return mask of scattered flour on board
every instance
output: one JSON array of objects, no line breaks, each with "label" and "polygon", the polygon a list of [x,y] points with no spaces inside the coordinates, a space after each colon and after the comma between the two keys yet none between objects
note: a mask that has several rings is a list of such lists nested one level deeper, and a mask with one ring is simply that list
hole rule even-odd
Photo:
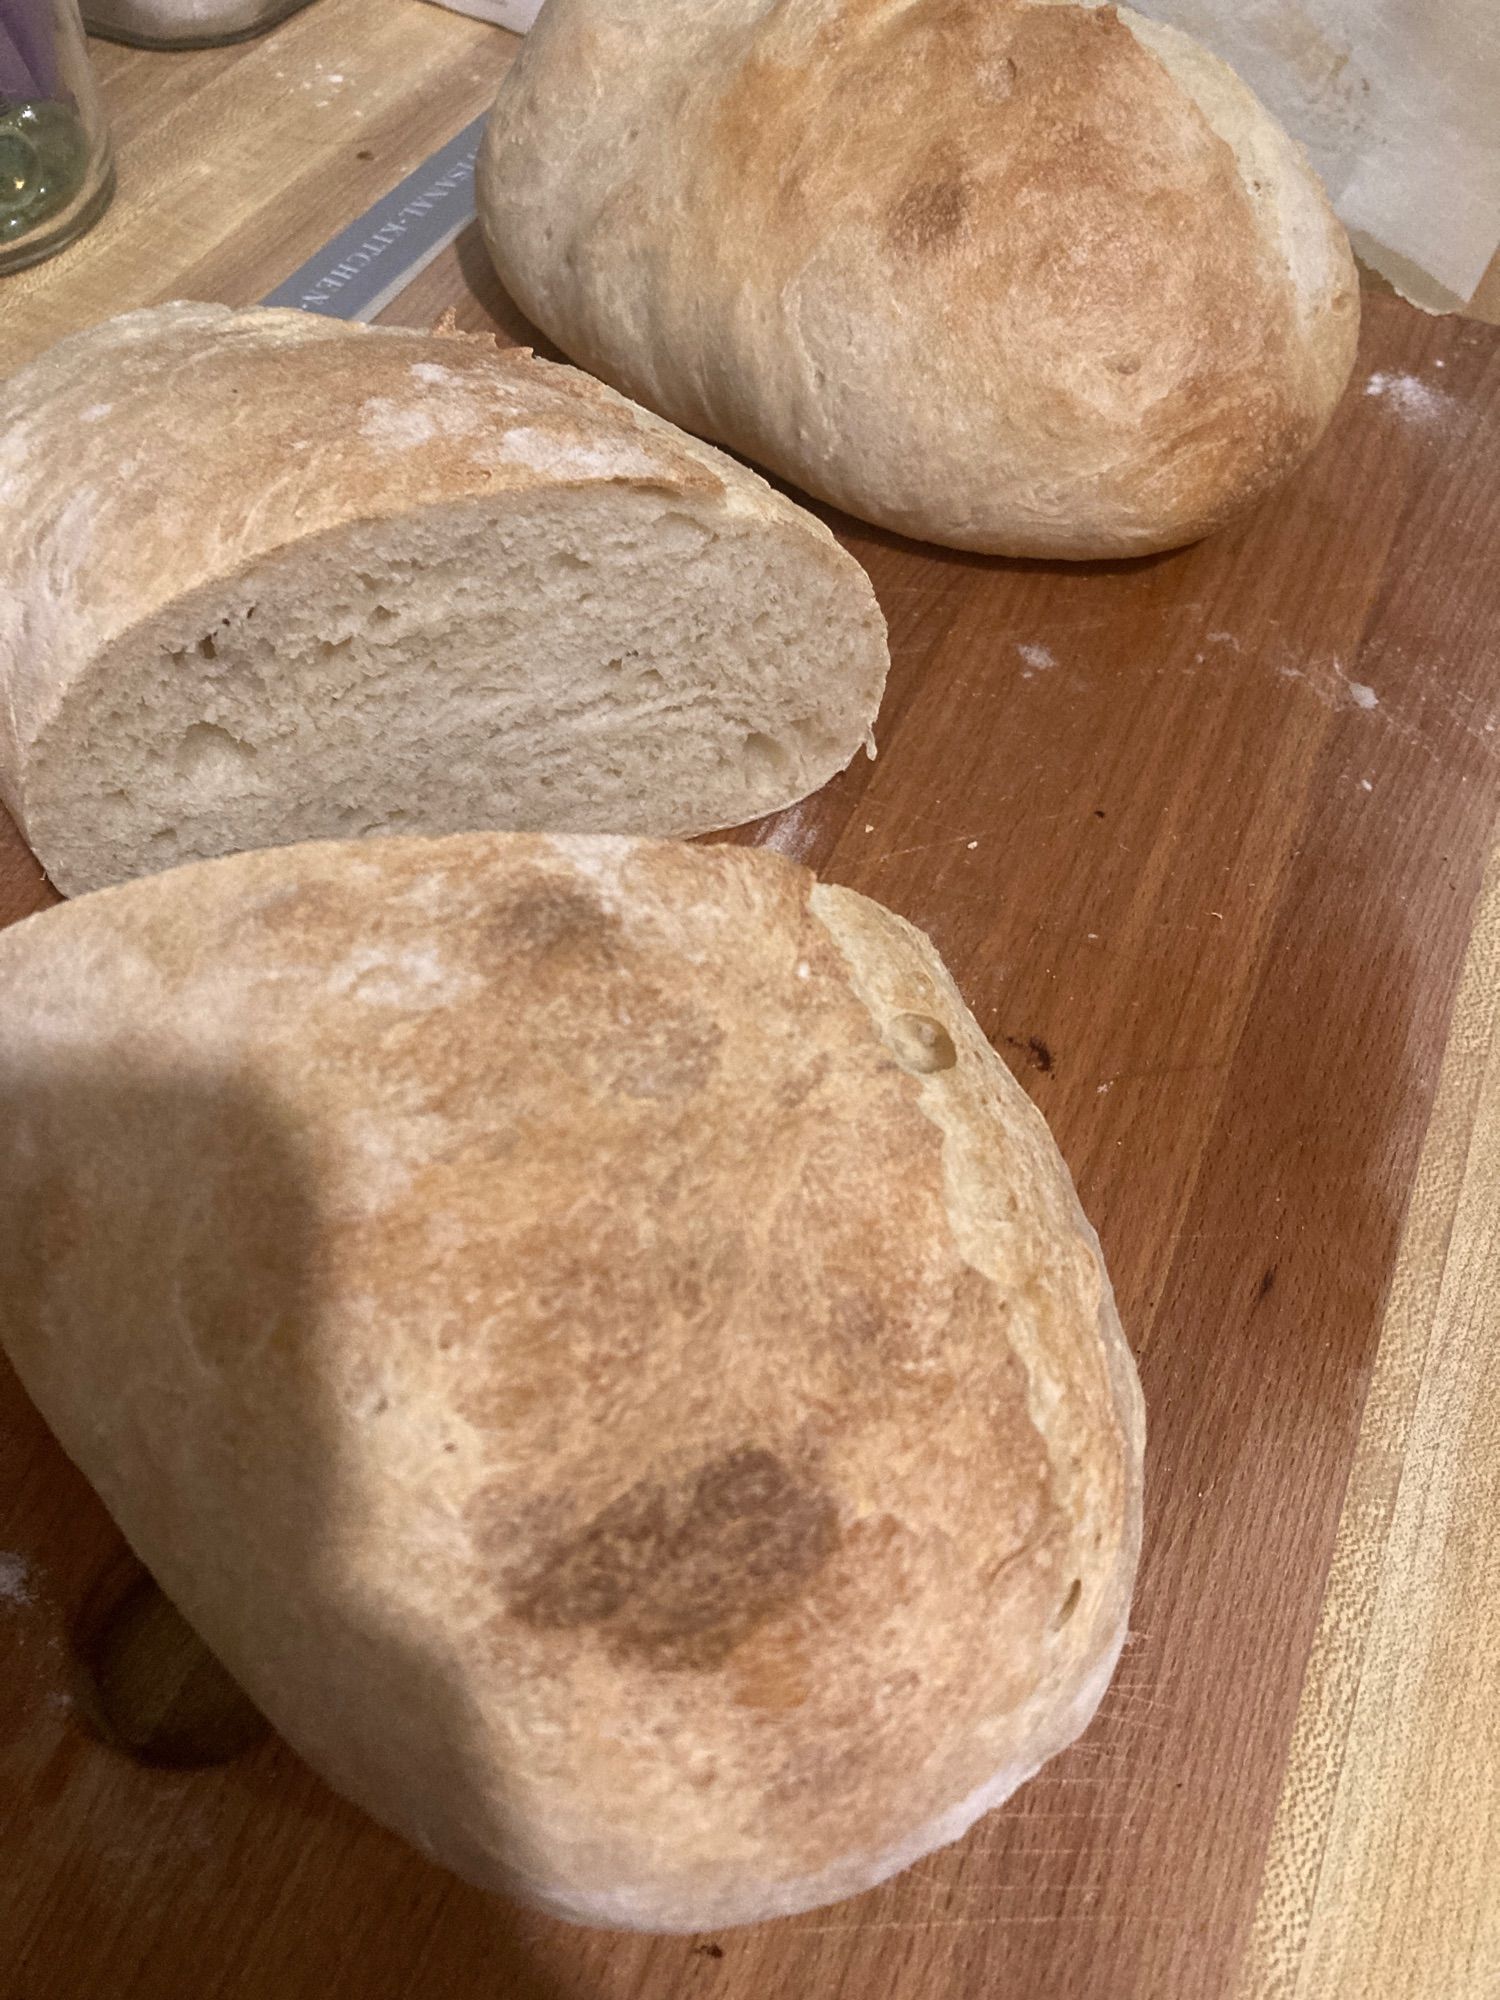
[{"label": "scattered flour on board", "polygon": [[30,1603],[33,1598],[29,1566],[19,1554],[0,1551],[0,1604],[23,1606]]},{"label": "scattered flour on board", "polygon": [[1275,668],[1279,678],[1305,682],[1319,698],[1330,706],[1337,706],[1345,697],[1357,707],[1369,711],[1379,706],[1379,695],[1372,686],[1351,679],[1337,655],[1324,659],[1310,659],[1305,666],[1299,666],[1286,659]]},{"label": "scattered flour on board", "polygon": [[1032,643],[1028,644],[1017,643],[1016,650],[1020,657],[1026,664],[1026,670],[1021,677],[1029,679],[1034,672],[1044,671],[1057,665],[1056,655],[1045,645]]},{"label": "scattered flour on board", "polygon": [[768,848],[794,861],[803,861],[816,841],[817,827],[807,823],[806,801],[792,806],[777,816],[761,837],[756,840],[755,846]]},{"label": "scattered flour on board", "polygon": [[1440,420],[1447,414],[1450,398],[1409,372],[1374,371],[1366,380],[1364,392],[1367,397],[1374,397],[1389,405],[1403,418],[1414,423],[1431,424]]}]

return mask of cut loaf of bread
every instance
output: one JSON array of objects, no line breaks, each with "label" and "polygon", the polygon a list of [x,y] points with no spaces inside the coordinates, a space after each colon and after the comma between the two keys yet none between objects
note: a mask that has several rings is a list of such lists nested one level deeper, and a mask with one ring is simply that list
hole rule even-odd
[{"label": "cut loaf of bread", "polygon": [[883,622],[866,576],[821,524],[748,471],[583,375],[480,337],[352,327],[306,314],[176,304],[123,316],[69,339],[0,387],[0,487],[8,528],[0,555],[0,793],[59,890],[71,894],[198,857],[319,836],[500,827],[690,835],[781,809],[823,783],[868,742],[888,666]]},{"label": "cut loaf of bread", "polygon": [[62,905],[0,937],[0,1336],[27,1389],[169,1595],[287,1740],[339,1789],[462,1874],[583,1922],[673,1931],[751,1921],[856,1893],[960,1834],[1087,1726],[1123,1645],[1141,1529],[1142,1399],[1098,1247],[1043,1118],[991,1049],[928,940],[886,909],[764,851],[599,838],[484,835],[312,845],[224,858]]}]

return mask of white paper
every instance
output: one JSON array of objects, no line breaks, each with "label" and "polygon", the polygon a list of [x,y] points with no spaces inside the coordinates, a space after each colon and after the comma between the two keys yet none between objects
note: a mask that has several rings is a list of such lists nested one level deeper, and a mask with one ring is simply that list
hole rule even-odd
[{"label": "white paper", "polygon": [[1500,8],[1495,0],[1132,0],[1141,11],[1190,33],[1231,64],[1307,151],[1360,255],[1411,301],[1432,311],[1450,310],[1470,299],[1500,243]]}]

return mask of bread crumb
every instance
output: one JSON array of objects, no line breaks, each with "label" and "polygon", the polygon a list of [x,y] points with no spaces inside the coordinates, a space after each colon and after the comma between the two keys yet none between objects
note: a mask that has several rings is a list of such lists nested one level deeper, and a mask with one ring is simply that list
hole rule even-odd
[{"label": "bread crumb", "polygon": [[1055,654],[1045,645],[1033,643],[1017,643],[1016,650],[1028,669],[1021,677],[1030,678],[1033,672],[1045,671],[1056,666],[1057,662]]},{"label": "bread crumb", "polygon": [[1371,779],[1363,778],[1359,782],[1361,791],[1371,792],[1373,788]]},{"label": "bread crumb", "polygon": [[1351,700],[1360,708],[1369,710],[1378,706],[1379,698],[1374,689],[1368,685],[1350,680],[1347,684]]}]

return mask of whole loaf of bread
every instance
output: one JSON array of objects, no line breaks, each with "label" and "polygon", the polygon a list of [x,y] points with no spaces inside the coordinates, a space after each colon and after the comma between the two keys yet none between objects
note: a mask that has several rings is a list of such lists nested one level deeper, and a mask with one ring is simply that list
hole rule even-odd
[{"label": "whole loaf of bread", "polygon": [[310,314],[179,304],[128,314],[67,339],[0,387],[0,794],[58,888],[70,894],[222,852],[323,836],[501,827],[685,835],[745,821],[790,804],[840,770],[871,738],[887,666],[884,624],[866,575],[821,523],[734,462],[582,375],[480,337],[349,326]]},{"label": "whole loaf of bread", "polygon": [[1190,38],[1124,8],[1000,0],[550,0],[499,90],[477,175],[485,235],[500,275],[526,314],[579,363],[688,429],[721,441],[867,521],[953,547],[1025,556],[1100,557],[1140,554],[1195,539],[1251,505],[1295,468],[1322,432],[1351,370],[1358,320],[1357,276],[1345,237],[1303,156],[1235,75]]},{"label": "whole loaf of bread", "polygon": [[1088,1724],[1123,1642],[1140,1535],[1142,1400],[1097,1245],[1045,1123],[984,1039],[927,939],[889,912],[766,852],[609,839],[486,836],[295,846],[181,868],[56,908],[0,936],[0,1334],[23,1383],[169,1595],[293,1746],[340,1790],[462,1874],[587,1923],[678,1930],[750,1921],[850,1895],[957,1837]]}]

